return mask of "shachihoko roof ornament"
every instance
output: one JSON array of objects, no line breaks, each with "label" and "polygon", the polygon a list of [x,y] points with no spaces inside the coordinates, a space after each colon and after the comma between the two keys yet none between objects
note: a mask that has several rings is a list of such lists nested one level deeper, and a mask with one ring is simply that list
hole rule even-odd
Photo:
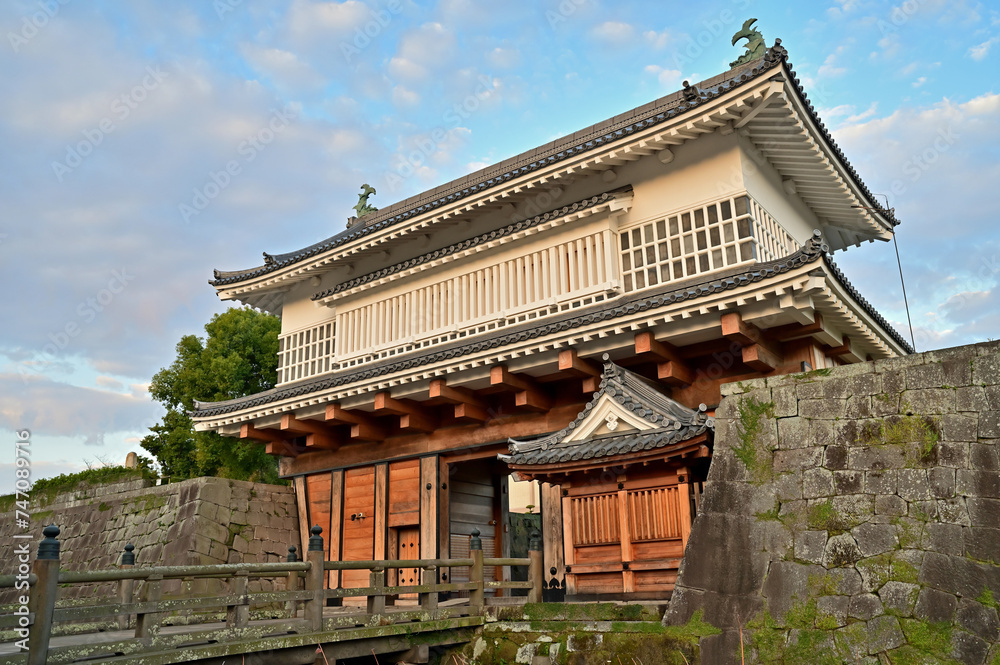
[{"label": "shachihoko roof ornament", "polygon": [[734,47],[739,40],[745,38],[749,41],[744,46],[748,51],[734,61],[730,63],[730,67],[735,67],[763,57],[767,49],[763,35],[756,28],[750,27],[758,20],[755,18],[751,18],[744,22],[740,30],[732,37],[732,44]]},{"label": "shachihoko roof ornament", "polygon": [[357,224],[365,215],[378,210],[378,208],[367,203],[369,197],[376,194],[376,189],[366,183],[361,186],[361,191],[358,202],[353,208],[358,215],[349,218],[347,225],[349,228]]}]

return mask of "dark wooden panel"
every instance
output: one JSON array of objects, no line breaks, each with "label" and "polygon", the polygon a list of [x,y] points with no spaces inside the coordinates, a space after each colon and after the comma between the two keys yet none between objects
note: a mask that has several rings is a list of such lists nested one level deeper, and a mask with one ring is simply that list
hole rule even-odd
[{"label": "dark wooden panel", "polygon": [[622,572],[616,573],[600,573],[581,575],[573,575],[576,579],[576,593],[580,594],[603,593],[622,593],[624,589]]},{"label": "dark wooden panel", "polygon": [[325,555],[328,559],[330,553],[331,497],[331,472],[315,474],[306,477],[306,485],[309,504],[309,514],[312,525],[318,525],[323,529],[322,536],[324,541]]}]

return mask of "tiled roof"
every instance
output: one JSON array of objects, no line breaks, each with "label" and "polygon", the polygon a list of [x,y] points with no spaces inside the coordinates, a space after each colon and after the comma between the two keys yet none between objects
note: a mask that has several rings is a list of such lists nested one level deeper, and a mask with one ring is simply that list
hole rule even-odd
[{"label": "tiled roof", "polygon": [[[659,289],[650,289],[627,300],[603,303],[548,319],[543,323],[530,322],[511,329],[507,332],[469,342],[455,342],[418,355],[419,352],[339,373],[330,374],[228,401],[211,403],[196,401],[191,415],[202,418],[216,416],[279,401],[419,367],[558,333],[567,331],[630,314],[655,309],[674,303],[692,300],[773,278],[824,257],[828,249],[819,236],[815,234],[806,244],[788,257],[738,270],[729,274],[715,275],[703,282],[692,282],[680,288],[669,284]],[[870,315],[876,318],[892,338],[911,354],[913,349],[864,301],[858,300]],[[851,293],[856,293],[840,272],[834,274]]]},{"label": "tiled roof", "polygon": [[[714,428],[714,418],[705,416],[705,405],[701,405],[698,411],[691,410],[670,398],[642,377],[610,362],[606,354],[600,387],[574,421],[558,432],[534,440],[522,441],[511,439],[509,443],[510,455],[499,455],[500,459],[513,466],[547,464],[593,459],[654,449],[688,440]],[[627,410],[657,427],[648,430],[593,437],[578,441],[566,441],[576,429],[586,422],[605,394]]]},{"label": "tiled roof", "polygon": [[313,295],[311,300],[319,300],[330,296],[437,259],[452,255],[470,248],[502,238],[539,225],[547,221],[600,205],[614,199],[616,194],[621,194],[632,191],[631,185],[572,203],[558,209],[524,220],[509,225],[413,258],[358,277],[339,284],[332,288]]},{"label": "tiled roof", "polygon": [[365,224],[355,226],[313,245],[294,252],[275,255],[264,254],[265,264],[251,269],[232,271],[215,271],[210,284],[218,287],[236,283],[267,274],[365,236],[370,235],[417,215],[461,199],[472,196],[521,176],[672,119],[735,88],[752,81],[786,62],[797,93],[827,143],[875,210],[895,224],[891,211],[880,206],[832,138],[810,102],[787,58],[787,52],[778,38],[763,58],[729,70],[694,86],[686,85],[684,89],[555,141],[367,215]]}]

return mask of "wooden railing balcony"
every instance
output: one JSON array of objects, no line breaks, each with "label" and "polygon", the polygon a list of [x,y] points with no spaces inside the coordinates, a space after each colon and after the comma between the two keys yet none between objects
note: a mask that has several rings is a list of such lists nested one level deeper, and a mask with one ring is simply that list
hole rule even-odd
[{"label": "wooden railing balcony", "polygon": [[[420,622],[427,622],[427,631],[482,625],[486,588],[526,589],[525,602],[540,602],[543,576],[540,538],[534,537],[529,558],[484,558],[479,533],[473,533],[468,559],[438,559],[359,561],[325,561],[321,527],[313,526],[305,561],[299,561],[293,546],[286,562],[136,567],[133,547],[127,546],[120,568],[94,571],[59,571],[59,527],[46,526],[30,578],[30,600],[27,614],[16,612],[0,617],[0,630],[15,632],[15,641],[0,645],[0,664],[54,665],[82,660],[123,663],[170,663],[352,640],[351,628],[360,631],[353,639],[371,639],[365,627],[399,625],[405,634],[422,630]],[[164,582],[176,580],[223,580],[229,592],[219,596],[164,597]],[[117,581],[117,595],[87,599],[86,604],[59,602],[61,587]],[[357,588],[326,588],[327,571],[369,570],[369,586]],[[485,566],[527,566],[530,574],[528,582],[484,580]],[[423,584],[387,585],[386,571],[405,568],[430,572]],[[225,611],[225,621],[169,626],[171,617],[182,612],[220,615]],[[469,568],[469,582],[444,584],[433,581],[440,568]],[[259,578],[284,580],[284,591],[249,592],[250,580]],[[468,603],[439,608],[440,593],[468,592]],[[73,635],[73,624],[105,620],[101,633]],[[347,598],[367,598],[366,608],[325,610]],[[401,594],[417,594],[418,605],[392,607]],[[252,608],[267,608],[271,618],[252,618]],[[15,576],[2,576],[0,588],[15,588]]]}]

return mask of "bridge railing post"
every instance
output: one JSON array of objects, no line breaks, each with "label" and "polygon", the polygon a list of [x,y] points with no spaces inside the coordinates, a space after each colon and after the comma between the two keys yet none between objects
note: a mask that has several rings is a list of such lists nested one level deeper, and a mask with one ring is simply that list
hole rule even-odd
[{"label": "bridge railing post", "polygon": [[29,610],[35,617],[28,638],[28,665],[44,665],[47,659],[49,644],[52,630],[54,609],[58,593],[59,552],[60,546],[57,537],[61,530],[53,524],[42,529],[44,537],[39,543],[36,560],[33,565],[33,571],[38,580],[30,593]]},{"label": "bridge railing post", "polygon": [[[123,605],[133,603],[135,579],[120,579],[118,585],[118,601]],[[130,570],[134,568],[135,560],[134,545],[127,543],[122,554],[120,567],[126,570]],[[120,630],[127,630],[131,622],[131,613],[124,613],[118,616],[118,624]]]},{"label": "bridge railing post", "polygon": [[484,569],[482,543],[479,530],[475,528],[471,531],[470,544],[470,555],[473,560],[473,564],[470,569],[470,582],[478,586],[470,592],[470,608],[477,612],[482,610],[484,603]]},{"label": "bridge railing post", "polygon": [[[155,611],[142,612],[136,614],[135,638],[147,638],[153,636],[159,629],[161,614]],[[153,573],[146,577],[142,595],[142,603],[158,603],[162,598],[162,586],[163,576],[159,573]]]},{"label": "bridge railing post", "polygon": [[311,535],[308,542],[307,558],[310,568],[306,575],[306,590],[313,592],[312,598],[306,601],[304,615],[312,630],[319,632],[323,629],[323,610],[325,602],[324,593],[324,580],[325,576],[324,565],[325,556],[324,551],[324,544],[321,534],[323,529],[315,524],[310,530]]},{"label": "bridge railing post", "polygon": [[249,623],[249,599],[247,595],[248,589],[248,572],[244,570],[240,570],[234,575],[230,591],[230,595],[238,596],[236,604],[227,607],[227,617],[226,619],[227,627],[243,628]]},{"label": "bridge railing post", "polygon": [[[424,610],[430,611],[434,611],[438,609],[438,604],[439,596],[437,590],[419,594],[419,603]],[[424,567],[423,584],[428,585],[436,585],[436,574],[437,566],[430,564]]]},{"label": "bridge railing post", "polygon": [[542,600],[543,578],[543,569],[542,542],[541,533],[536,529],[530,534],[529,541],[529,565],[528,578],[532,585],[528,593],[527,602],[532,603],[540,603]]},{"label": "bridge railing post", "polygon": [[[286,591],[294,592],[299,590],[299,575],[298,571],[289,571],[287,576],[286,587]],[[286,611],[292,619],[296,617],[298,603],[295,599],[286,602]],[[290,546],[288,549],[287,562],[294,563],[298,561],[296,546]]]},{"label": "bridge railing post", "polygon": [[370,615],[379,614],[385,614],[386,598],[384,591],[386,580],[386,572],[384,568],[378,567],[374,567],[370,573],[369,586],[375,588],[376,593],[369,595],[367,599],[367,610]]}]

